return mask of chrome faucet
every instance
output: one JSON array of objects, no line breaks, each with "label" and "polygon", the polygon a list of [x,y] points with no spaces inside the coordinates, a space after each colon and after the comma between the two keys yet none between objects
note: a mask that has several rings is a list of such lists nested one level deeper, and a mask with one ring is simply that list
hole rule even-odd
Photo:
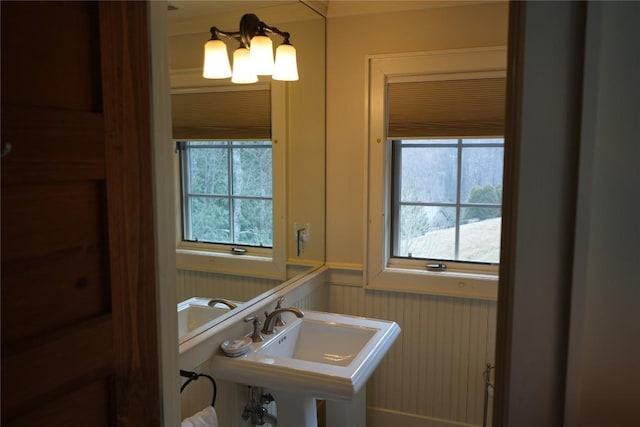
[{"label": "chrome faucet", "polygon": [[226,299],[222,298],[214,298],[208,302],[208,306],[213,307],[218,303],[221,303],[229,307],[229,309],[233,309],[237,308],[237,304],[234,303]]},{"label": "chrome faucet", "polygon": [[285,308],[281,308],[277,309],[270,313],[265,312],[265,320],[263,328],[261,333],[268,335],[276,333],[274,326],[275,320],[281,313],[286,312],[290,312],[295,314],[299,318],[304,317],[304,313],[300,310],[294,307],[289,307]]}]

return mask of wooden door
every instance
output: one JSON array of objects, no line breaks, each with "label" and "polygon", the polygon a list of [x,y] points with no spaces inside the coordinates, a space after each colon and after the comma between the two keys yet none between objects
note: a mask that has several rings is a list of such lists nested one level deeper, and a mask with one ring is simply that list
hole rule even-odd
[{"label": "wooden door", "polygon": [[152,426],[160,424],[152,195],[147,14],[146,2],[1,2],[1,135],[3,154],[1,166],[1,278],[2,426],[102,426],[119,425]]}]

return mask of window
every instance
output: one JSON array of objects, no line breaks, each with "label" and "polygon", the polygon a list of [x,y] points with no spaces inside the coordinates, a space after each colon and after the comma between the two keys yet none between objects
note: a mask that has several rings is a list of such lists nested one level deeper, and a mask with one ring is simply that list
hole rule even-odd
[{"label": "window", "polygon": [[272,90],[273,84],[256,84],[174,89],[171,97],[173,138],[177,143],[175,162],[175,177],[176,211],[180,220],[176,226],[176,259],[178,268],[196,271],[210,271],[227,274],[250,274],[257,277],[281,280],[286,279],[286,136],[286,92],[276,84],[277,90]]},{"label": "window", "polygon": [[265,247],[272,247],[273,204],[272,199],[272,156],[271,141],[189,141],[180,143],[182,195],[182,221],[184,241]]},{"label": "window", "polygon": [[503,138],[454,138],[447,139],[397,140],[392,142],[393,183],[391,244],[393,257],[406,258],[418,258],[442,261],[456,261],[490,263],[498,263],[500,244],[503,155]]},{"label": "window", "polygon": [[503,157],[504,146],[503,129],[506,49],[500,47],[375,56],[369,57],[368,216],[367,247],[367,287],[424,293],[493,299],[497,297],[497,279],[500,243]]}]

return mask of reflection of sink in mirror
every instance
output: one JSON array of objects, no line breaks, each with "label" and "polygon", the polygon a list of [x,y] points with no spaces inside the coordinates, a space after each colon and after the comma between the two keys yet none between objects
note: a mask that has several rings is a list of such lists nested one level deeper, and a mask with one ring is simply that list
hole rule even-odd
[{"label": "reflection of sink in mirror", "polygon": [[[313,271],[313,267],[300,265],[287,267],[287,280],[283,282],[274,279],[218,273],[209,271],[205,272],[179,269],[177,280],[177,301],[186,301],[194,297],[202,298],[206,296],[217,297],[244,302],[238,308],[243,309],[287,285],[293,281],[306,275]],[[216,325],[224,316],[213,320],[209,325],[211,327]]]},{"label": "reflection of sink in mirror", "polygon": [[226,305],[222,303],[218,303],[211,307],[207,304],[213,299],[211,298],[194,297],[187,300],[183,301],[177,305],[178,315],[178,329],[179,341],[196,334],[206,327],[209,322],[220,316],[229,312],[230,308]]},{"label": "reflection of sink in mirror", "polygon": [[303,360],[311,362],[324,363],[341,366],[347,366],[351,364],[355,357],[375,334],[377,329],[361,326],[355,326],[304,319],[289,328],[285,336],[276,340],[271,340],[262,350],[263,355]]}]

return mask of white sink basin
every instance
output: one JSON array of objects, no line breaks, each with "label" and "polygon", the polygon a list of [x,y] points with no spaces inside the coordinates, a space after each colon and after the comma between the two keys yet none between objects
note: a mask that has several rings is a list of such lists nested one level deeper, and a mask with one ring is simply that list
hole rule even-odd
[{"label": "white sink basin", "polygon": [[362,388],[400,333],[400,327],[394,322],[305,310],[305,318],[298,319],[287,313],[282,315],[290,322],[276,334],[265,336],[265,341],[253,344],[248,354],[237,358],[226,357],[220,353],[216,356],[212,368],[217,378],[242,384],[264,387],[289,393],[299,393],[316,398],[335,400],[351,399]]},{"label": "white sink basin", "polygon": [[264,356],[293,359],[339,366],[349,366],[358,354],[374,336],[378,329],[374,328],[314,320],[304,319],[290,326],[284,335],[276,340],[271,340],[258,351]]},{"label": "white sink basin", "polygon": [[223,304],[217,304],[213,307],[207,306],[211,298],[206,298],[194,297],[179,303],[177,307],[178,313],[178,329],[179,341],[182,342],[187,339],[198,334],[207,328],[207,324],[218,317],[229,312],[229,307]]}]

